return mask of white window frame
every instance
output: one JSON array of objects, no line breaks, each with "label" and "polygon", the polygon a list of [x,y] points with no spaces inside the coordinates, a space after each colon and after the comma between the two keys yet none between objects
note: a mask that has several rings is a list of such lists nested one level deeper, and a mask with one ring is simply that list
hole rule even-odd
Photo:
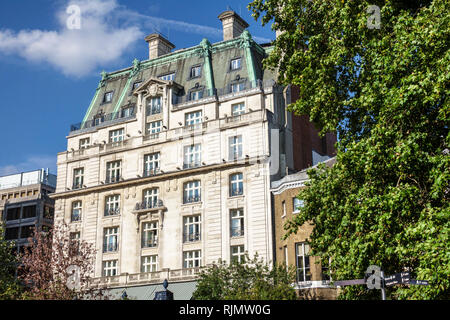
[{"label": "white window frame", "polygon": [[141,243],[141,247],[144,248],[153,248],[158,246],[158,236],[159,238],[158,232],[159,234],[158,227],[158,221],[153,221],[149,222],[145,222],[142,224]]},{"label": "white window frame", "polygon": [[82,150],[80,149],[85,149],[89,147],[90,145],[90,138],[88,137],[89,138],[84,138],[79,140],[79,149]]},{"label": "white window frame", "polygon": [[[76,200],[78,201],[73,201],[71,207],[71,222],[76,222],[81,221],[82,215],[82,201],[80,200]],[[78,220],[73,218],[77,216],[78,216]]]},{"label": "white window frame", "polygon": [[146,124],[146,131],[147,135],[157,134],[158,133],[162,131],[162,120],[160,120],[156,121],[150,122]]},{"label": "white window frame", "polygon": [[109,228],[104,228],[103,237],[103,253],[117,252],[119,247],[119,227],[107,227]]},{"label": "white window frame", "polygon": [[231,246],[230,249],[230,261],[233,262],[241,263],[244,262],[245,254],[245,246],[243,245],[238,245],[234,246]]},{"label": "white window frame", "polygon": [[142,256],[141,259],[141,272],[144,273],[153,272],[157,272],[158,270],[158,255],[149,255],[147,256]]},{"label": "white window frame", "polygon": [[163,106],[162,103],[162,97],[160,96],[156,96],[147,100],[147,108],[146,112],[147,116],[151,115],[160,114],[162,111]]},{"label": "white window frame", "polygon": [[185,114],[185,125],[186,127],[190,126],[194,126],[198,124],[202,123],[203,119],[202,114],[202,110],[197,110],[199,111],[196,111],[188,113]]},{"label": "white window frame", "polygon": [[286,267],[288,267],[288,249],[286,245],[282,248],[284,249],[284,253],[285,263]]},{"label": "white window frame", "polygon": [[243,102],[235,104],[232,105],[232,116],[237,116],[241,115],[245,113],[245,103]]},{"label": "white window frame", "polygon": [[286,211],[287,213],[286,208],[286,203],[284,199],[282,202],[282,216],[281,216],[283,219],[286,215]]},{"label": "white window frame", "polygon": [[230,161],[242,159],[243,154],[243,150],[242,135],[238,135],[230,137],[229,138],[229,159]]},{"label": "white window frame", "polygon": [[159,79],[166,81],[174,81],[175,77],[176,72],[175,74],[175,72],[171,73],[170,73],[159,77]]},{"label": "white window frame", "polygon": [[184,169],[195,168],[201,166],[201,144],[196,144],[192,145],[184,146],[184,155],[183,160],[184,158],[183,167]]},{"label": "white window frame", "polygon": [[106,196],[105,201],[105,213],[104,211],[105,216],[111,216],[120,214],[120,195],[108,195],[110,196]]},{"label": "white window frame", "polygon": [[[312,276],[311,273],[310,257],[309,255],[310,249],[311,251],[309,244],[305,242],[300,242],[295,244],[296,256],[296,270],[297,282],[304,282],[311,281]],[[302,264],[300,267],[299,262],[300,260]],[[300,280],[300,275],[303,279],[304,280]],[[308,275],[309,279],[306,278]]]},{"label": "white window frame", "polygon": [[201,239],[201,215],[196,215],[192,216],[187,216],[183,217],[183,242],[191,242],[200,241]]},{"label": "white window frame", "polygon": [[[301,211],[297,208],[300,208],[304,206],[304,201],[300,199],[296,198],[298,197],[293,197],[293,214],[296,214],[300,212]],[[297,205],[296,203],[297,201]]]},{"label": "white window frame", "polygon": [[190,91],[189,96],[189,100],[192,101],[199,100],[203,98],[203,90],[201,89],[199,90],[194,90]]},{"label": "white window frame", "polygon": [[120,142],[124,140],[124,128],[120,128],[120,129],[111,130],[109,133],[109,142],[112,143]]},{"label": "white window frame", "polygon": [[153,153],[145,155],[144,156],[144,176],[148,176],[156,174],[160,169],[160,152],[155,152],[157,153]]},{"label": "white window frame", "polygon": [[132,116],[133,114],[134,107],[130,106],[128,107],[122,108],[120,112],[120,117],[123,118],[127,118]]},{"label": "white window frame", "polygon": [[[244,194],[243,185],[243,173],[241,172],[237,172],[239,173],[234,173],[229,176],[229,196],[232,197],[241,196]],[[237,190],[236,193],[234,193],[234,190]]]},{"label": "white window frame", "polygon": [[108,91],[110,92],[106,92],[104,95],[103,103],[108,103],[112,102],[113,95],[113,91]]},{"label": "white window frame", "polygon": [[202,259],[201,250],[192,250],[190,251],[184,251],[183,254],[183,268],[186,269],[193,268],[197,268],[201,266],[202,264]]},{"label": "white window frame", "polygon": [[144,190],[143,194],[143,198],[146,206],[146,208],[153,208],[158,205],[159,195],[159,188],[152,188]]},{"label": "white window frame", "polygon": [[201,76],[201,72],[202,66],[200,65],[196,65],[198,66],[192,66],[190,70],[190,76],[191,80],[192,78],[196,78]]},{"label": "white window frame", "polygon": [[70,240],[76,241],[80,241],[81,235],[82,234],[78,231],[79,232],[70,232],[69,236]]},{"label": "white window frame", "polygon": [[106,260],[108,261],[103,261],[103,276],[105,277],[116,276],[118,273],[118,260]]},{"label": "white window frame", "polygon": [[107,183],[119,182],[121,175],[121,166],[122,162],[121,160],[117,160],[115,161],[111,161],[106,163],[106,179]]},{"label": "white window frame", "polygon": [[73,189],[77,189],[82,188],[84,180],[84,168],[76,168],[75,170],[74,168],[73,185]]},{"label": "white window frame", "polygon": [[233,83],[231,85],[231,93],[237,93],[243,91],[245,89],[245,85],[243,81],[239,82]]},{"label": "white window frame", "polygon": [[196,181],[191,181],[184,183],[183,188],[183,203],[188,204],[186,203],[191,203],[200,202],[201,200],[201,181],[199,180],[194,180]]},{"label": "white window frame", "polygon": [[236,209],[230,209],[230,237],[237,237],[244,236],[245,233],[244,228],[245,227],[244,212],[243,208],[240,208]]},{"label": "white window frame", "polygon": [[96,126],[104,122],[104,115],[98,115],[94,117],[94,126]]},{"label": "white window frame", "polygon": [[237,70],[241,68],[241,58],[236,58],[231,60],[231,65],[230,63],[231,70]]}]

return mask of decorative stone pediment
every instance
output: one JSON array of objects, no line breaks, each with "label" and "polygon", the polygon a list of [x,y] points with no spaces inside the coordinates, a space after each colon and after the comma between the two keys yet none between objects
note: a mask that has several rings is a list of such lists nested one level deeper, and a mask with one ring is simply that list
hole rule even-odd
[{"label": "decorative stone pediment", "polygon": [[133,94],[136,95],[142,94],[145,96],[151,96],[162,95],[164,90],[164,87],[168,86],[168,87],[172,86],[181,87],[181,86],[173,81],[168,81],[159,79],[152,77],[144,82],[144,83],[134,90]]},{"label": "decorative stone pediment", "polygon": [[163,94],[164,86],[167,86],[169,83],[169,81],[162,80],[154,78],[150,78],[142,84],[137,88],[135,90],[132,94],[136,95],[140,94],[154,96]]}]

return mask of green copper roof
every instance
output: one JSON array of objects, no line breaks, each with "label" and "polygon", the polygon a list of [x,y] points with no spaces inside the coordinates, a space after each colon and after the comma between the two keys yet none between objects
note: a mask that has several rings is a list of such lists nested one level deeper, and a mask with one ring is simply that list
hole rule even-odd
[{"label": "green copper roof", "polygon": [[[241,36],[233,39],[212,44],[205,38],[200,44],[186,49],[182,49],[151,60],[140,61],[135,59],[132,66],[127,68],[108,73],[103,72],[101,80],[90,105],[84,117],[83,122],[91,119],[98,113],[110,114],[119,112],[122,106],[136,103],[136,97],[131,94],[133,84],[139,81],[144,81],[152,77],[156,78],[169,73],[176,72],[174,81],[182,86],[185,94],[197,86],[206,89],[219,89],[228,88],[236,78],[249,81],[274,79],[273,72],[262,69],[262,62],[269,48],[264,48],[253,41],[249,32],[245,30]],[[201,76],[190,80],[191,67],[201,65]],[[237,70],[230,70],[230,61],[235,58],[241,58],[241,68]],[[113,92],[112,101],[108,103],[103,102],[106,92]]]}]

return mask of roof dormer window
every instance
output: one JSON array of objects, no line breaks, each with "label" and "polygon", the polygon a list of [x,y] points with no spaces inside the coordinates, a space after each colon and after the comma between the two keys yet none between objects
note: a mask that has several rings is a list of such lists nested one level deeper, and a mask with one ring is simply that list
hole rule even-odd
[{"label": "roof dormer window", "polygon": [[108,103],[112,102],[113,92],[114,91],[109,91],[111,92],[107,92],[104,94],[103,103]]},{"label": "roof dormer window", "polygon": [[235,58],[237,59],[232,59],[230,65],[230,70],[236,70],[241,69],[241,58]]},{"label": "roof dormer window", "polygon": [[201,66],[199,65],[197,66],[195,66],[191,67],[190,75],[190,79],[196,78],[201,76]]},{"label": "roof dormer window", "polygon": [[159,79],[167,81],[174,81],[175,77],[175,72],[170,73],[165,75],[160,76]]},{"label": "roof dormer window", "polygon": [[132,90],[134,91],[136,89],[142,84],[142,81],[136,81],[138,82],[134,82]]}]

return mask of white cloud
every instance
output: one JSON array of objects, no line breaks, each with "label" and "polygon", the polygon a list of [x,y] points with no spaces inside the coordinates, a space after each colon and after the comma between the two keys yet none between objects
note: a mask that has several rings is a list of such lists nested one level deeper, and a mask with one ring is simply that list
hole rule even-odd
[{"label": "white cloud", "polygon": [[3,176],[23,172],[37,170],[43,168],[49,168],[50,173],[56,174],[56,163],[57,159],[56,156],[42,155],[31,155],[24,161],[14,164],[2,166],[0,168],[0,176]]},{"label": "white cloud", "polygon": [[75,4],[81,8],[81,30],[71,30],[67,28],[66,22],[69,16],[65,11],[66,7],[62,8],[57,14],[60,27],[58,31],[33,30],[23,30],[16,33],[10,30],[0,30],[0,52],[19,55],[28,61],[36,63],[46,62],[60,70],[66,75],[80,77],[88,74],[97,68],[106,66],[118,60],[127,49],[137,40],[142,38],[144,34],[137,26],[118,27],[117,21],[114,21],[116,12],[120,8],[115,0],[80,0],[68,2],[68,5]]},{"label": "white cloud", "polygon": [[[33,63],[47,63],[53,66],[68,76],[82,77],[100,68],[106,68],[121,58],[127,49],[131,48],[138,40],[142,40],[145,35],[141,28],[149,31],[156,30],[165,31],[165,26],[170,26],[171,30],[175,30],[179,32],[200,34],[215,39],[222,39],[222,30],[217,28],[140,14],[121,5],[115,0],[71,0],[56,13],[59,24],[59,29],[55,31],[41,30],[22,30],[17,32],[7,29],[0,30],[0,53],[17,55]],[[81,10],[81,29],[71,30],[67,28],[67,20],[70,16],[65,10],[70,5],[78,5]],[[253,37],[258,42],[270,42],[269,38]]]}]

